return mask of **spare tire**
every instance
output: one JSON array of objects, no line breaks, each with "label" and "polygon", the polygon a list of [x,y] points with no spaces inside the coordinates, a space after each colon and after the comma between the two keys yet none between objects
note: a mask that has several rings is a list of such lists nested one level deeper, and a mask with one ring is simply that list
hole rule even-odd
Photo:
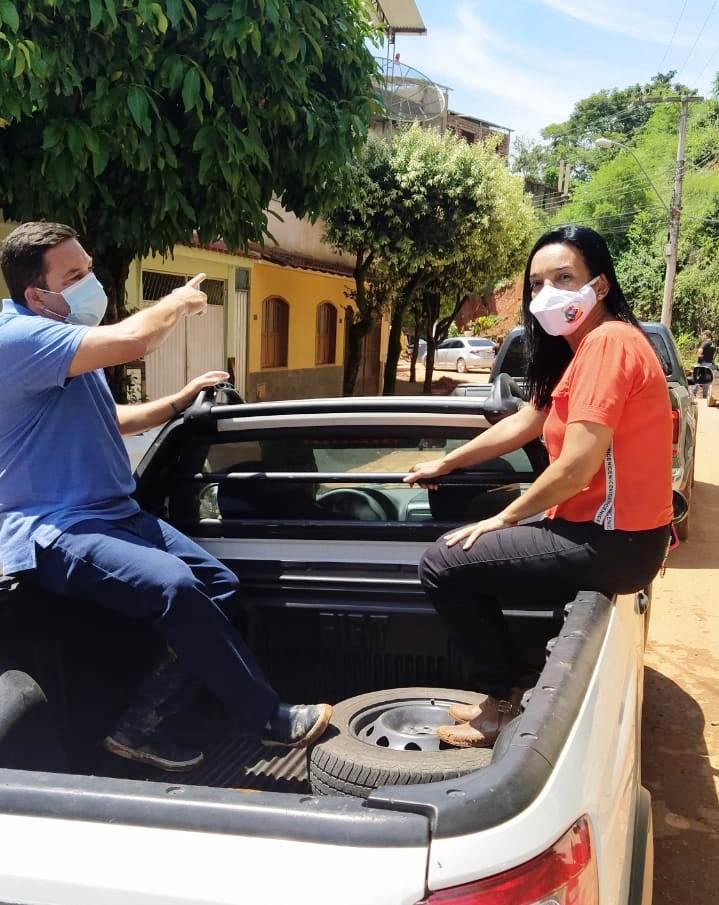
[{"label": "spare tire", "polygon": [[481,769],[492,761],[492,749],[443,747],[434,732],[436,726],[453,722],[446,711],[451,703],[482,703],[485,695],[454,689],[411,687],[369,693],[345,700],[335,705],[331,722],[325,735],[311,750],[308,757],[309,782],[314,795],[342,795],[367,798],[373,790],[386,785],[409,785],[450,779]]}]

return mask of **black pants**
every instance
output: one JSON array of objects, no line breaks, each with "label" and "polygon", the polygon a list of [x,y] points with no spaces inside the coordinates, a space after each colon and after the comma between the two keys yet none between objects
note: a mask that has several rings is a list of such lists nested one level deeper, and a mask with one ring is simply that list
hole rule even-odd
[{"label": "black pants", "polygon": [[606,595],[634,593],[646,587],[659,571],[667,550],[669,527],[640,532],[608,531],[592,523],[573,523],[562,520],[541,520],[484,535],[466,552],[460,543],[448,548],[443,536],[427,550],[420,564],[419,575],[424,588],[441,617],[448,626],[452,638],[473,667],[472,683],[476,690],[499,697],[506,697],[512,687],[522,684],[528,670],[521,654],[512,642],[501,606],[533,601],[569,601],[581,590],[600,591]]}]

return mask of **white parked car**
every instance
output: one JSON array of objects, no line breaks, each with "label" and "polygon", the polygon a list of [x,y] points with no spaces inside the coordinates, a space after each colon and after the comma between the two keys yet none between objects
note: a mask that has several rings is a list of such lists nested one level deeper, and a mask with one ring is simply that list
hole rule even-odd
[{"label": "white parked car", "polygon": [[[493,364],[497,345],[489,339],[478,337],[456,337],[445,340],[438,345],[436,352],[434,366],[435,370],[454,370],[460,373],[471,371],[490,370]],[[423,366],[426,362],[426,348],[420,360]]]}]

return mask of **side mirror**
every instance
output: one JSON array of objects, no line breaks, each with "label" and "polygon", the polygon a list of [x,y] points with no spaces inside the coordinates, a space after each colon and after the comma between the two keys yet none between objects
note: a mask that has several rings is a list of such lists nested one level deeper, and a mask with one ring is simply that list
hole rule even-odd
[{"label": "side mirror", "polygon": [[689,505],[685,496],[678,491],[673,491],[673,512],[672,523],[676,526],[682,522],[687,518],[689,510]]}]

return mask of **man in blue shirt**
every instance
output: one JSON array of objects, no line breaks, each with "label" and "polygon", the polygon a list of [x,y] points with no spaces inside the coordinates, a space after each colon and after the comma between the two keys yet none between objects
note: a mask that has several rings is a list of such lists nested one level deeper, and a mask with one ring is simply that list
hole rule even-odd
[{"label": "man in blue shirt", "polygon": [[108,299],[92,271],[92,261],[70,226],[35,221],[17,227],[2,244],[0,263],[11,297],[3,302],[0,323],[0,549],[3,574],[22,574],[38,586],[62,595],[96,603],[152,625],[168,645],[168,656],[143,684],[140,696],[103,744],[115,754],[165,769],[189,769],[201,762],[202,752],[183,750],[142,712],[142,700],[157,703],[157,695],[177,689],[188,678],[201,680],[220,698],[235,724],[261,736],[266,743],[303,747],[322,735],[332,714],[329,705],[287,705],[280,702],[244,642],[227,619],[222,608],[238,592],[237,576],[201,548],[163,521],[142,511],[132,496],[135,486],[122,437],[163,423],[187,407],[199,390],[228,376],[215,371],[192,382],[175,396],[136,406],[115,405],[101,369],[137,360],[160,346],[182,318],[205,314],[208,299],[199,287],[205,275],[200,274],[153,305],[114,325],[100,326]]}]

